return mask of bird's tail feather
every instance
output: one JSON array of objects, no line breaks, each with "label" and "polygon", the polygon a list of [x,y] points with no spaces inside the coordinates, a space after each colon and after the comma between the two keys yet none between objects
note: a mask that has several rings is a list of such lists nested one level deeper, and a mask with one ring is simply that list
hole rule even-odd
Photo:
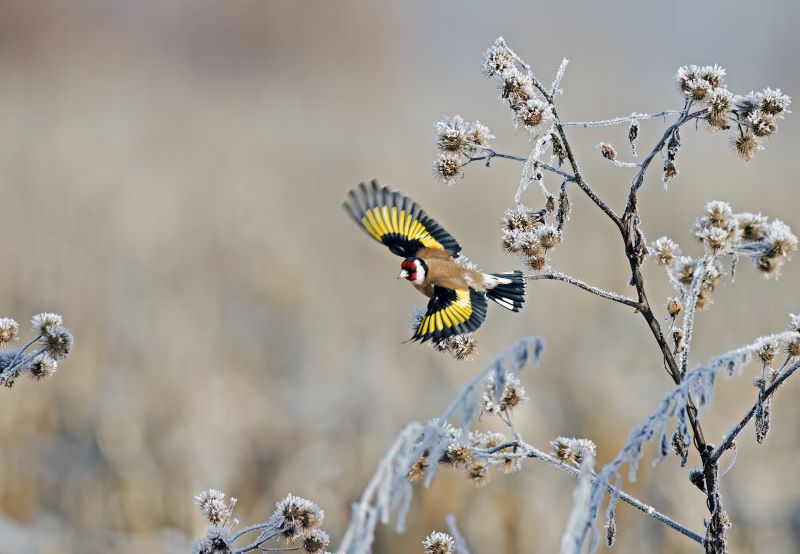
[{"label": "bird's tail feather", "polygon": [[513,272],[490,274],[486,280],[486,296],[498,304],[507,309],[516,312],[520,310],[524,302],[525,287],[526,283],[521,271],[518,270]]}]

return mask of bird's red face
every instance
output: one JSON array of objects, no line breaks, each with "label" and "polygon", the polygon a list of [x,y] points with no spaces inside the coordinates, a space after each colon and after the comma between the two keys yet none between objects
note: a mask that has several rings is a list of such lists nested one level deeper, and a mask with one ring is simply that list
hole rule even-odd
[{"label": "bird's red face", "polygon": [[418,285],[424,283],[426,270],[423,262],[417,258],[406,258],[401,264],[401,271],[397,278],[404,278]]}]

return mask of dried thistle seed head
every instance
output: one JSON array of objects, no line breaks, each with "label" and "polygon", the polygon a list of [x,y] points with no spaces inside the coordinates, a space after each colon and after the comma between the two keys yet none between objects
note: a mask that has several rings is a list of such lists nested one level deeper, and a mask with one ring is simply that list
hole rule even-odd
[{"label": "dried thistle seed head", "polygon": [[502,76],[509,70],[514,67],[513,57],[503,38],[499,37],[486,51],[483,58],[482,71],[487,77]]},{"label": "dried thistle seed head", "polygon": [[527,132],[532,133],[536,131],[542,123],[549,119],[550,113],[547,104],[535,98],[531,98],[523,103],[518,104],[514,106],[514,110],[513,123],[516,128],[524,128]]},{"label": "dried thistle seed head", "polygon": [[742,239],[747,242],[754,242],[760,240],[766,235],[768,219],[764,216],[760,214],[745,213],[736,214],[734,218],[736,224],[742,232]]},{"label": "dried thistle seed head", "polygon": [[764,367],[769,366],[773,361],[777,352],[777,349],[775,345],[769,342],[767,342],[761,346],[758,352],[758,356],[761,362]]},{"label": "dried thistle seed head", "polygon": [[438,342],[433,342],[432,345],[435,350],[449,353],[455,359],[461,361],[471,359],[471,356],[476,352],[478,347],[477,342],[472,333],[466,333],[460,335],[452,336]]},{"label": "dried thistle seed head", "polygon": [[534,89],[529,75],[521,73],[515,66],[505,71],[502,77],[500,88],[500,93],[501,99],[507,99],[510,105],[516,109],[517,105],[523,104],[534,98]]},{"label": "dried thistle seed head", "polygon": [[770,136],[776,131],[776,124],[774,116],[768,114],[760,109],[756,109],[748,114],[746,121],[746,125],[750,130],[754,136],[762,138]]},{"label": "dried thistle seed head", "polygon": [[536,238],[541,247],[547,250],[551,249],[559,242],[560,238],[557,230],[553,226],[548,224],[541,227],[536,231]]},{"label": "dried thistle seed head", "polygon": [[502,229],[501,247],[506,254],[516,254],[520,253],[521,233],[516,230],[510,231],[512,230]]},{"label": "dried thistle seed head", "polygon": [[475,448],[488,449],[493,448],[505,442],[506,438],[504,435],[494,432],[482,432],[477,431],[473,432],[470,432],[469,437],[470,444]]},{"label": "dried thistle seed head", "polygon": [[680,249],[677,243],[665,236],[658,239],[651,244],[649,252],[655,255],[659,265],[672,266],[674,262],[680,255]]},{"label": "dried thistle seed head", "polygon": [[488,464],[484,461],[472,461],[467,468],[467,477],[472,484],[479,487],[484,486],[488,483],[490,477],[488,469]]},{"label": "dried thistle seed head", "polygon": [[43,353],[36,356],[29,365],[29,371],[32,378],[37,381],[45,380],[51,377],[57,370],[57,361],[45,353]]},{"label": "dried thistle seed head", "polygon": [[470,460],[470,451],[468,446],[458,442],[454,442],[449,445],[439,461],[441,463],[447,464],[454,467],[465,466]]},{"label": "dried thistle seed head", "polygon": [[681,309],[681,304],[677,298],[670,298],[667,303],[667,310],[670,316],[670,317],[674,318],[680,313]]},{"label": "dried thistle seed head", "polygon": [[790,97],[781,93],[780,89],[774,89],[767,88],[762,91],[753,94],[753,99],[756,104],[761,110],[770,115],[781,115],[788,112],[788,107],[791,103]]},{"label": "dried thistle seed head", "polygon": [[536,255],[528,257],[525,261],[527,266],[533,271],[537,272],[543,270],[547,265],[547,259],[543,256]]},{"label": "dried thistle seed head", "polygon": [[545,210],[552,213],[555,209],[555,199],[553,195],[549,194],[547,197],[545,205]]},{"label": "dried thistle seed head", "polygon": [[699,68],[695,65],[680,66],[677,72],[675,78],[680,89],[684,94],[688,93],[690,89],[689,83],[697,78],[697,72]]},{"label": "dried thistle seed head", "polygon": [[433,172],[436,179],[445,184],[452,185],[455,183],[456,179],[463,176],[461,156],[452,152],[443,152],[433,164]]},{"label": "dried thistle seed head", "polygon": [[727,227],[733,224],[733,212],[731,207],[728,203],[721,201],[709,201],[705,207],[705,219],[709,225],[720,227]]},{"label": "dried thistle seed head", "polygon": [[764,240],[769,253],[775,256],[787,257],[798,249],[798,239],[792,232],[790,227],[780,220],[774,220],[767,226],[766,236]]},{"label": "dried thistle seed head", "polygon": [[682,256],[677,259],[674,268],[676,279],[685,287],[690,286],[694,277],[697,261],[690,257]]},{"label": "dried thistle seed head", "polygon": [[734,244],[731,240],[732,234],[732,229],[725,229],[718,227],[709,227],[702,229],[696,233],[696,236],[701,239],[710,251],[718,255],[732,250]]},{"label": "dried thistle seed head", "polygon": [[522,469],[522,460],[520,457],[512,456],[501,458],[499,463],[502,469],[505,474],[509,474],[514,473]]},{"label": "dried thistle seed head", "polygon": [[213,525],[208,528],[205,540],[193,546],[195,552],[202,554],[231,554],[233,551],[233,541],[229,530],[221,526]]},{"label": "dried thistle seed head", "polygon": [[686,82],[684,92],[686,96],[695,101],[702,101],[706,99],[710,93],[713,87],[706,81],[699,78],[695,78]]},{"label": "dried thistle seed head", "polygon": [[455,540],[449,535],[442,532],[433,532],[422,542],[425,554],[453,554],[455,546]]},{"label": "dried thistle seed head", "polygon": [[10,318],[0,318],[0,345],[8,343],[18,338],[19,325],[16,321]]},{"label": "dried thistle seed head", "polygon": [[697,71],[697,77],[708,83],[713,89],[721,86],[726,73],[725,69],[716,64],[701,67]]},{"label": "dried thistle seed head", "polygon": [[595,146],[600,150],[602,157],[608,160],[612,161],[616,160],[617,155],[616,151],[612,145],[608,143],[602,142]]},{"label": "dried thistle seed head", "polygon": [[457,114],[450,117],[445,116],[442,120],[438,121],[435,126],[436,130],[436,141],[438,148],[444,151],[455,152],[462,152],[468,142],[467,134],[468,130],[467,124],[461,116]]},{"label": "dried thistle seed head", "polygon": [[307,533],[302,536],[302,547],[305,552],[313,554],[318,554],[323,553],[330,542],[329,534],[319,529],[315,529]]},{"label": "dried thistle seed head", "polygon": [[63,317],[54,313],[41,313],[34,316],[31,321],[33,331],[42,334],[47,332],[51,328],[57,326],[63,326]]},{"label": "dried thistle seed head", "polygon": [[495,385],[494,372],[487,377],[485,384],[485,388],[483,410],[494,414],[509,411],[521,403],[528,400],[524,388],[517,377],[513,375],[508,375],[500,399],[495,398]]},{"label": "dried thistle seed head", "polygon": [[787,354],[792,358],[800,356],[800,338],[788,341],[786,348]]},{"label": "dried thistle seed head", "polygon": [[276,503],[276,508],[270,520],[270,524],[280,530],[280,534],[285,540],[293,541],[318,527],[324,519],[324,512],[314,503],[306,499],[289,494],[286,498]]},{"label": "dried thistle seed head", "polygon": [[466,134],[467,143],[463,150],[465,154],[474,155],[478,153],[482,150],[489,147],[489,142],[496,137],[491,134],[490,130],[487,126],[482,124],[478,120],[473,123],[470,123],[467,129]]},{"label": "dried thistle seed head", "polygon": [[507,209],[502,220],[502,228],[511,231],[517,230],[526,231],[532,231],[539,227],[543,222],[546,212],[543,210],[535,211],[521,205],[519,205],[513,209]]},{"label": "dried thistle seed head", "polygon": [[734,138],[732,142],[732,145],[736,152],[743,160],[748,161],[752,158],[757,151],[763,149],[763,147],[756,137],[750,132],[741,133]]},{"label": "dried thistle seed head", "polygon": [[225,494],[218,490],[214,489],[209,489],[202,492],[194,497],[194,503],[199,506],[203,516],[213,525],[224,525],[231,518],[231,511],[225,499]]},{"label": "dried thistle seed head", "polygon": [[60,360],[66,358],[70,353],[74,342],[74,338],[67,328],[61,325],[57,325],[47,329],[40,339],[46,349],[46,353],[56,360]]},{"label": "dried thistle seed head", "polygon": [[587,439],[579,439],[562,437],[558,437],[551,442],[551,451],[553,455],[563,463],[570,463],[579,466],[585,457],[596,455],[596,445],[591,441]]},{"label": "dried thistle seed head", "polygon": [[540,257],[544,256],[543,251],[544,246],[541,242],[537,232],[520,232],[518,235],[518,253],[527,257],[531,257],[536,256]]},{"label": "dried thistle seed head", "polygon": [[715,88],[709,93],[708,100],[708,104],[709,110],[706,116],[706,121],[711,127],[719,129],[727,129],[729,126],[727,118],[733,105],[734,98],[733,94],[725,88]]}]

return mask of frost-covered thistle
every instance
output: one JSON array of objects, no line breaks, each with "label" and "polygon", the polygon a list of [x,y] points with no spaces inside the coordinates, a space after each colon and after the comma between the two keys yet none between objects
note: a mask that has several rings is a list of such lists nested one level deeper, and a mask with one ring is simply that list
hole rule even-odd
[{"label": "frost-covered thistle", "polygon": [[501,36],[494,43],[485,53],[483,59],[482,70],[487,77],[502,76],[514,66],[514,61],[511,53]]},{"label": "frost-covered thistle", "polygon": [[36,381],[40,381],[48,379],[57,371],[57,361],[47,354],[43,353],[35,357],[30,364],[29,369],[31,378]]},{"label": "frost-covered thistle", "polygon": [[523,102],[514,105],[514,110],[513,123],[516,128],[521,128],[531,134],[535,133],[550,117],[549,109],[546,103],[534,98],[531,98]]},{"label": "frost-covered thistle", "polygon": [[596,444],[590,440],[581,438],[574,438],[558,437],[551,442],[551,451],[556,458],[562,462],[580,466],[582,461],[588,456],[594,457],[596,454]]},{"label": "frost-covered thistle", "polygon": [[436,123],[436,135],[437,145],[442,151],[461,153],[468,143],[467,132],[468,128],[466,123],[460,115],[457,114],[451,117],[447,117]]},{"label": "frost-covered thistle", "polygon": [[497,385],[495,381],[495,374],[490,374],[487,378],[485,384],[485,390],[483,400],[483,411],[490,413],[497,414],[511,410],[520,404],[528,400],[524,388],[517,377],[513,375],[507,375],[498,396]]},{"label": "frost-covered thistle", "polygon": [[461,169],[462,163],[460,155],[452,152],[443,152],[433,164],[433,171],[436,178],[441,182],[448,185],[453,185],[459,177],[464,176]]},{"label": "frost-covered thistle", "polygon": [[454,538],[444,532],[432,532],[422,543],[425,554],[453,554],[455,545]]},{"label": "frost-covered thistle", "polygon": [[236,498],[232,498],[227,503],[225,499],[225,494],[218,490],[214,489],[209,489],[202,492],[194,497],[194,503],[200,507],[203,517],[207,519],[213,526],[225,525],[231,517],[233,508],[236,502]]},{"label": "frost-covered thistle", "polygon": [[17,338],[19,327],[18,323],[14,320],[10,318],[0,318],[0,345],[9,343]]},{"label": "frost-covered thistle", "polygon": [[32,330],[41,334],[47,333],[52,327],[63,326],[63,317],[57,314],[44,312],[36,315],[31,319]]},{"label": "frost-covered thistle", "polygon": [[678,244],[669,238],[665,236],[653,242],[649,250],[656,258],[659,265],[672,266],[674,262],[681,254]]},{"label": "frost-covered thistle", "polygon": [[314,503],[306,499],[289,494],[282,500],[277,502],[275,510],[270,520],[272,526],[279,530],[281,536],[288,541],[294,541],[317,528],[324,519],[324,512]]}]

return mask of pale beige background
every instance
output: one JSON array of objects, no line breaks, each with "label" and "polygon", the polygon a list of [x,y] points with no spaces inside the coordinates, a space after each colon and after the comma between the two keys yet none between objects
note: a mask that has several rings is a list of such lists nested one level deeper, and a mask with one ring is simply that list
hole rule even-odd
[{"label": "pale beige background", "polygon": [[[479,68],[482,51],[501,33],[549,81],[563,56],[571,59],[560,110],[565,119],[597,118],[680,106],[672,75],[681,63],[718,63],[728,68],[730,89],[740,93],[770,85],[798,94],[798,6],[787,2],[660,3],[189,1],[0,1],[0,211],[2,315],[23,321],[41,310],[61,312],[77,338],[74,353],[50,383],[21,382],[0,394],[0,552],[181,552],[203,529],[191,495],[213,486],[241,499],[236,513],[244,523],[266,518],[275,500],[290,492],[314,499],[328,512],[326,526],[337,544],[348,519],[349,503],[359,495],[380,456],[406,422],[433,417],[478,369],[520,334],[540,334],[548,341],[542,366],[523,378],[532,402],[517,415],[527,439],[543,448],[555,435],[586,436],[598,442],[600,461],[608,461],[669,386],[652,339],[638,316],[561,283],[537,282],[521,315],[491,309],[476,360],[463,364],[408,343],[408,313],[424,300],[406,283],[395,281],[399,261],[357,231],[339,207],[346,191],[360,180],[379,177],[414,197],[465,245],[465,252],[488,270],[512,269],[519,263],[500,252],[497,221],[512,202],[520,165],[498,160],[489,171],[476,164],[453,189],[432,181],[433,122],[453,112],[489,124],[500,148],[524,155],[529,147]],[[422,538],[455,512],[474,552],[554,552],[569,509],[573,480],[542,465],[531,464],[514,476],[497,475],[488,488],[474,489],[454,471],[442,471],[429,491],[417,491],[405,536],[380,527],[375,552],[419,552]],[[667,193],[653,175],[641,193],[645,232],[651,240],[666,232],[697,254],[687,230],[707,199],[729,200],[737,210],[762,211],[800,229],[796,170],[797,118],[790,115],[766,150],[746,164],[731,154],[724,136],[686,129],[677,178]],[[798,383],[790,382],[776,400],[772,435],[758,448],[749,429],[741,436],[738,462],[722,485],[737,552],[795,552],[799,541],[800,488],[791,472],[797,465]],[[735,284],[721,285],[711,310],[698,316],[694,362],[786,326],[788,312],[800,312],[797,260],[778,282],[763,280],[742,263]],[[577,194],[565,245],[553,256],[556,267],[620,292],[630,293],[616,230]],[[625,486],[697,531],[703,528],[704,500],[672,458],[654,470],[645,459],[637,483]],[[608,139],[624,150],[625,128],[571,132],[586,173],[611,206],[621,208],[630,173],[598,162],[594,143]],[[684,552],[693,545],[624,506],[619,511],[618,552]],[[721,381],[706,433],[718,438],[753,398],[752,367],[740,379]],[[660,306],[670,291],[659,268],[646,267],[652,302]],[[640,148],[653,141],[663,124],[644,123]]]}]

